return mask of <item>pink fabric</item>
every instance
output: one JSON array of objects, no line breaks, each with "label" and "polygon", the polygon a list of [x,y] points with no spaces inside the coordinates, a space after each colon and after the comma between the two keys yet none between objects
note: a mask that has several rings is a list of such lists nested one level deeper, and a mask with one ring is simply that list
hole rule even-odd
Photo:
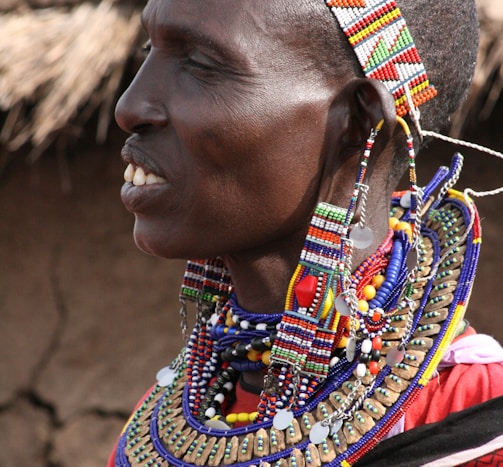
[{"label": "pink fabric", "polygon": [[485,364],[503,362],[503,349],[499,343],[493,338],[484,334],[473,334],[454,341],[448,348],[439,365],[437,370],[441,371],[446,368],[454,366],[458,364]]}]

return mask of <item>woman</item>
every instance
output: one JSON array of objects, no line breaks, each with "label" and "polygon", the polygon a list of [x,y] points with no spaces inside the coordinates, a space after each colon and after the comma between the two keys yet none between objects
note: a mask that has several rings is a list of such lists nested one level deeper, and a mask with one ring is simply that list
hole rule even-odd
[{"label": "woman", "polygon": [[[421,106],[421,125],[433,131],[448,121],[468,89],[476,56],[477,26],[472,2],[408,1],[401,5],[403,16],[393,1],[279,0],[272,1],[218,0],[150,0],[142,18],[150,39],[144,64],[117,105],[116,118],[122,128],[132,134],[121,153],[127,165],[121,199],[135,217],[134,237],[138,246],[146,252],[168,258],[190,258],[181,297],[197,302],[198,320],[186,347],[172,365],[159,373],[159,384],[146,394],[120,440],[109,465],[337,465],[352,465],[371,451],[373,465],[415,465],[462,449],[454,444],[432,451],[423,440],[423,458],[413,451],[416,438],[408,438],[409,451],[401,449],[402,435],[376,446],[385,437],[445,418],[448,414],[502,395],[503,372],[501,348],[487,337],[470,347],[456,368],[445,358],[439,384],[427,384],[451,340],[473,334],[462,319],[471,288],[480,240],[478,218],[472,203],[459,194],[445,194],[460,170],[461,158],[455,158],[451,171],[442,168],[431,183],[421,190],[416,185],[413,140],[407,122],[418,124],[417,107]],[[409,166],[410,189],[392,198],[398,180]],[[502,431],[496,427],[476,445],[485,445]],[[487,349],[483,358],[473,357],[475,347]],[[400,458],[384,452],[390,442]],[[455,391],[448,402],[443,391]],[[475,397],[473,387],[482,384]]]}]

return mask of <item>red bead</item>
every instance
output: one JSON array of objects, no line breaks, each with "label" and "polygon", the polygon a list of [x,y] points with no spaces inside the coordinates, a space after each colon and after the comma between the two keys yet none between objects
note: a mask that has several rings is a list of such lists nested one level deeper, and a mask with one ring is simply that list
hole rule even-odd
[{"label": "red bead", "polygon": [[378,362],[374,361],[370,361],[368,365],[369,371],[372,375],[377,375],[379,372],[379,366]]},{"label": "red bead", "polygon": [[372,348],[375,350],[381,350],[382,348],[382,340],[380,336],[377,336],[372,339]]},{"label": "red bead", "polygon": [[317,283],[318,281],[316,276],[308,275],[301,280],[295,287],[295,293],[299,306],[308,308],[312,303],[316,293]]}]

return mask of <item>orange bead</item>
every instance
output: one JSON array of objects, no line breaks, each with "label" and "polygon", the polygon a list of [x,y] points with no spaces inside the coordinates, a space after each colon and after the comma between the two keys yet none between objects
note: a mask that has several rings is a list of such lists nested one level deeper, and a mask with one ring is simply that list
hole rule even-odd
[{"label": "orange bead", "polygon": [[379,312],[374,311],[373,315],[372,313],[372,318],[371,318],[373,322],[379,322],[382,318],[382,314]]},{"label": "orange bead", "polygon": [[262,352],[262,356],[261,359],[263,363],[267,366],[271,365],[270,364],[270,361],[271,351],[269,350]]},{"label": "orange bead", "polygon": [[256,350],[252,349],[248,352],[247,357],[249,361],[255,362],[261,360],[262,356],[261,352],[260,352]]}]

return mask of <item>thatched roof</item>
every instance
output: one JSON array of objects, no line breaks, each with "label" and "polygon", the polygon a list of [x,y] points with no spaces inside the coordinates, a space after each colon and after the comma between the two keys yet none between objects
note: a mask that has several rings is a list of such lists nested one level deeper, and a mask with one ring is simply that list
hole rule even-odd
[{"label": "thatched roof", "polygon": [[97,4],[83,3],[71,7],[35,8],[18,8],[0,15],[0,109],[8,113],[0,135],[1,141],[12,151],[29,142],[33,147],[32,158],[36,157],[60,135],[81,128],[95,111],[99,108],[98,139],[104,140],[111,115],[111,107],[120,84],[125,64],[133,51],[140,28],[139,13],[141,8],[130,5],[118,4],[110,0],[104,0]]},{"label": "thatched roof", "polygon": [[[0,141],[10,150],[15,150],[28,143],[33,147],[30,157],[35,159],[56,139],[79,131],[95,111],[99,110],[97,140],[104,140],[112,113],[112,107],[119,89],[125,65],[135,51],[140,27],[139,15],[144,2],[140,0],[105,0],[83,3],[78,0],[0,0],[0,111],[5,112],[4,122],[0,121]],[[459,133],[466,115],[476,111],[483,118],[488,116],[503,89],[503,9],[500,0],[478,0],[482,31],[479,63],[475,77],[473,91],[465,107],[454,123],[454,131]]]}]

